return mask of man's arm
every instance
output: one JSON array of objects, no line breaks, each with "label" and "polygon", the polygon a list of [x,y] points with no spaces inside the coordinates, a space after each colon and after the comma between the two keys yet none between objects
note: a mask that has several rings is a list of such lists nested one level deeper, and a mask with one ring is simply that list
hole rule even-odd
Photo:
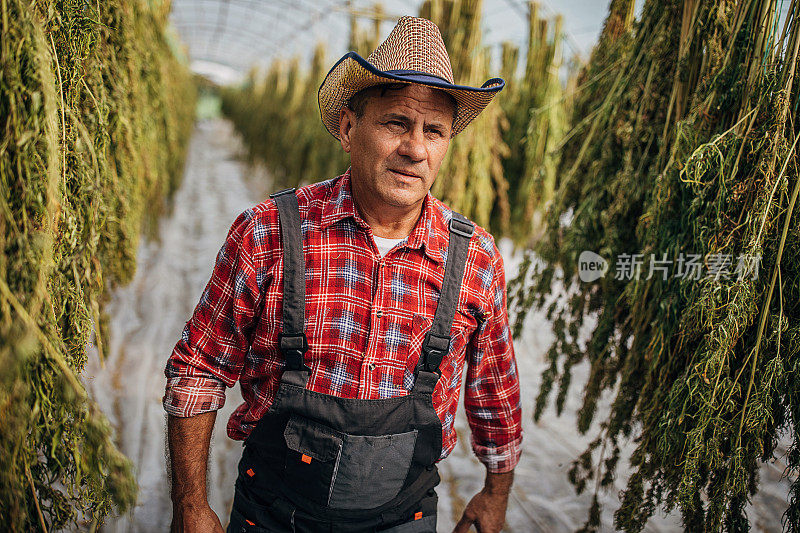
[{"label": "man's arm", "polygon": [[465,533],[469,531],[471,525],[475,523],[477,530],[481,533],[498,533],[504,526],[507,504],[513,480],[513,471],[501,473],[492,473],[487,470],[484,488],[470,500],[465,509],[460,520],[456,526],[453,533]]},{"label": "man's arm", "polygon": [[488,292],[489,304],[483,323],[473,336],[467,348],[467,373],[464,402],[471,433],[473,450],[487,470],[484,488],[470,500],[454,532],[459,533],[467,532],[473,523],[480,533],[499,532],[504,525],[506,509],[513,479],[513,471],[520,457],[521,431],[521,415],[519,381],[507,314],[505,277],[502,257],[493,242],[494,255],[491,260],[493,273],[491,285]]},{"label": "man's arm", "polygon": [[255,258],[254,234],[256,221],[254,210],[246,210],[234,221],[218,254],[211,277],[165,368],[167,381],[163,404],[168,414],[168,440],[172,486],[171,493],[174,513],[172,531],[222,532],[219,520],[209,507],[206,492],[206,472],[211,434],[218,410],[225,404],[225,388],[234,385],[243,370],[254,327],[257,322],[262,294],[259,285],[258,263]]},{"label": "man's arm", "polygon": [[201,533],[205,532],[222,533],[223,530],[219,519],[208,504],[206,488],[206,475],[210,440],[216,417],[216,410],[189,417],[168,416],[168,437],[171,484],[171,496],[173,507],[172,533]]}]

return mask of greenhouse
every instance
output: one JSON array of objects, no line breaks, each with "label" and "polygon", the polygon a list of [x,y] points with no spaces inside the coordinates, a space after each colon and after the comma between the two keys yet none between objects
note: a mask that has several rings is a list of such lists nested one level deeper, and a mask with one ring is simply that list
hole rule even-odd
[{"label": "greenhouse", "polygon": [[0,530],[14,532],[555,532],[800,532],[800,165],[799,1],[788,0],[434,0],[0,0]]}]

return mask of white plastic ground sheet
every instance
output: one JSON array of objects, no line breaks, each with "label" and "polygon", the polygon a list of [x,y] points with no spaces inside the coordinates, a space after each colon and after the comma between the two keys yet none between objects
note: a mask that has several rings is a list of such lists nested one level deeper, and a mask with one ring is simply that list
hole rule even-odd
[{"label": "white plastic ground sheet", "polygon": [[[261,201],[270,188],[247,176],[251,172],[241,160],[242,149],[229,123],[221,119],[199,121],[191,144],[184,179],[175,199],[175,209],[160,222],[160,242],[141,242],[134,282],[114,292],[107,308],[110,319],[110,336],[105,363],[101,365],[95,350],[91,346],[84,382],[116,428],[119,444],[135,465],[140,488],[138,504],[129,515],[107,522],[103,532],[167,532],[171,514],[165,458],[165,415],[161,403],[165,383],[164,366],[209,277],[217,253],[234,218],[245,209]],[[524,441],[522,461],[518,465],[504,532],[570,532],[580,527],[586,519],[590,494],[576,495],[565,474],[571,463],[595,434],[580,435],[575,428],[575,412],[580,405],[587,369],[585,365],[576,368],[565,412],[559,418],[551,405],[537,424],[532,419],[533,407],[546,352],[554,335],[543,314],[531,313],[523,337],[515,342],[523,401]],[[469,430],[461,405],[456,425],[460,440],[452,454],[440,464],[442,482],[439,486],[439,532],[450,532],[469,498],[483,486],[484,469],[469,449]],[[210,458],[209,485],[211,505],[225,524],[229,513],[241,444],[226,437],[225,426],[230,413],[242,401],[237,387],[229,390],[226,405],[218,415]],[[788,483],[781,479],[782,463],[763,466],[761,490],[749,509],[753,531],[781,531],[781,516],[786,506]],[[624,457],[614,491],[604,494],[603,531],[613,531],[613,512],[618,505],[617,492],[623,488],[627,473]],[[676,513],[670,516],[657,515],[650,521],[647,531],[681,531]],[[501,243],[509,280],[514,274],[519,261],[506,241]]]}]

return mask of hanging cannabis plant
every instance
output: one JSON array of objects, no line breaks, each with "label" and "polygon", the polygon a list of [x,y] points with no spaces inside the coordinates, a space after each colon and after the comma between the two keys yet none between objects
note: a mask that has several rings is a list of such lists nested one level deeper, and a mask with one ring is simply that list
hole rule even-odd
[{"label": "hanging cannabis plant", "polygon": [[347,158],[340,145],[321,125],[316,97],[318,88],[327,72],[328,64],[324,45],[318,45],[315,49],[310,69],[306,70],[301,67],[298,57],[288,62],[276,59],[265,73],[251,71],[245,83],[239,87],[221,88],[222,110],[242,136],[250,162],[264,165],[273,178],[275,189],[319,181],[342,173],[347,167]]},{"label": "hanging cannabis plant", "polygon": [[142,227],[152,230],[169,194],[178,186],[186,143],[193,120],[193,86],[186,67],[178,61],[166,34],[167,7],[158,2],[107,2],[2,0],[0,8],[0,310],[0,527],[5,531],[54,531],[70,526],[96,529],[111,510],[125,511],[135,503],[136,487],[130,463],[116,448],[108,422],[78,380],[86,359],[85,346],[94,340],[101,352],[105,333],[101,306],[109,289],[134,277],[135,255]]},{"label": "hanging cannabis plant", "polygon": [[[547,21],[539,16],[539,4],[528,2],[528,39],[523,72],[517,74],[519,49],[511,43],[504,43],[502,57],[502,76],[508,83],[498,99],[508,123],[502,137],[509,149],[503,160],[503,173],[508,183],[508,193],[511,209],[508,235],[518,243],[525,244],[538,237],[542,229],[542,214],[548,202],[552,200],[561,152],[561,144],[565,139],[568,128],[568,114],[572,101],[574,70],[565,65],[563,59],[563,19],[559,16]],[[565,74],[568,80],[568,88],[563,87],[561,79]]]},{"label": "hanging cannabis plant", "polygon": [[[541,306],[558,279],[570,290],[564,301],[547,309],[556,333],[537,403],[538,418],[554,388],[559,412],[569,389],[572,366],[585,359],[591,365],[577,427],[589,431],[601,393],[611,390],[613,401],[596,437],[570,471],[570,478],[580,492],[590,483],[598,490],[612,483],[622,439],[634,439],[633,470],[614,517],[617,528],[639,532],[657,509],[678,509],[688,531],[744,531],[749,527],[744,507],[758,488],[758,464],[773,457],[781,432],[786,431],[793,442],[786,459],[792,484],[785,524],[790,531],[800,531],[797,472],[800,462],[800,217],[798,213],[797,96],[796,75],[800,5],[793,0],[781,19],[778,0],[648,0],[631,31],[624,30],[632,2],[616,1],[583,83],[595,83],[576,101],[575,130],[560,162],[562,179],[549,213],[547,238],[537,244],[512,287],[511,305],[517,312],[518,330],[529,308]],[[598,321],[584,347],[576,335],[586,316],[594,314]],[[588,265],[602,263],[591,251],[609,263],[606,275],[580,278]],[[596,496],[585,530],[599,527],[599,508]]]}]

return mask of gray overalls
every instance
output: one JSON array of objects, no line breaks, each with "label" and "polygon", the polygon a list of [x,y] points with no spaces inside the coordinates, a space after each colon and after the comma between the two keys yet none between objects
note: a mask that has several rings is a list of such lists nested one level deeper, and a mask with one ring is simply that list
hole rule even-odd
[{"label": "gray overalls", "polygon": [[288,532],[435,532],[437,498],[434,488],[440,481],[436,464],[442,452],[442,424],[433,406],[432,393],[440,374],[439,365],[449,349],[451,329],[465,267],[468,245],[474,227],[463,215],[453,213],[443,283],[432,326],[424,339],[413,388],[407,396],[384,399],[347,399],[305,389],[311,369],[303,363],[308,346],[304,328],[305,273],[299,210],[294,188],[272,194],[278,208],[283,246],[283,330],[279,338],[286,364],[275,399],[244,443],[228,533]]}]

